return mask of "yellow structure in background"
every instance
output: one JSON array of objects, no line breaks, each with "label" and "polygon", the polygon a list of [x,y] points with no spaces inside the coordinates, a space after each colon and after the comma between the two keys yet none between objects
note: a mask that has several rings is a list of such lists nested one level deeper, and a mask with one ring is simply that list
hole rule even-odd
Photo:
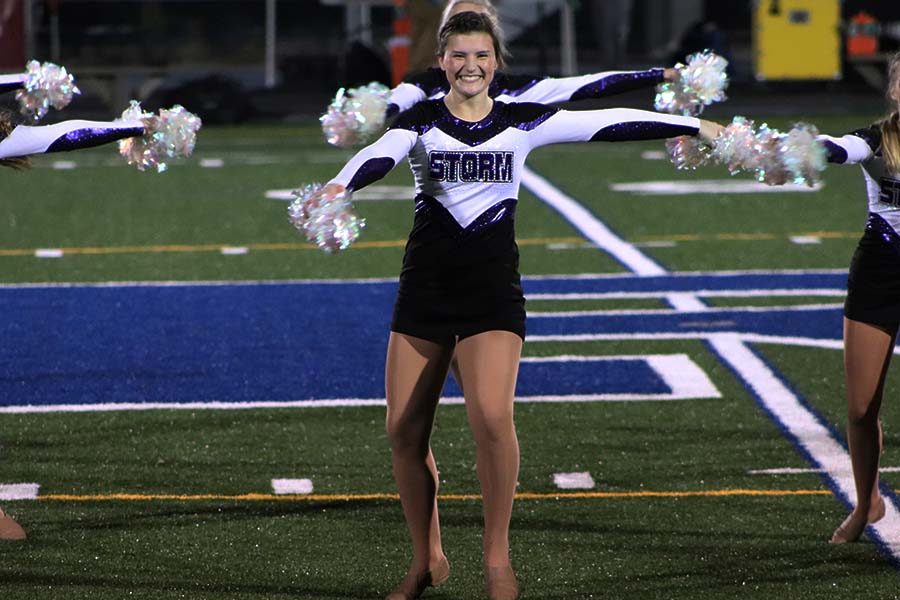
[{"label": "yellow structure in background", "polygon": [[840,0],[755,0],[753,19],[753,44],[755,76],[757,80],[836,80],[842,77],[841,63]]}]

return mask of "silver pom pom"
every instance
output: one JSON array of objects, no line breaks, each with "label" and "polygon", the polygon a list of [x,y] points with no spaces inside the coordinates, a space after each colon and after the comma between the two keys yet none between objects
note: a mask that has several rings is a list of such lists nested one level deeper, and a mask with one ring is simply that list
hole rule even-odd
[{"label": "silver pom pom", "polygon": [[698,138],[691,136],[682,136],[675,138],[667,139],[665,143],[666,149],[671,161],[678,170],[693,170],[709,163],[712,157],[712,148],[704,143]]},{"label": "silver pom pom", "polygon": [[320,120],[325,137],[329,144],[344,148],[366,143],[382,130],[384,125],[387,102],[390,90],[382,84],[373,82],[365,86],[345,90],[341,88]]},{"label": "silver pom pom", "polygon": [[129,107],[121,115],[122,120],[142,120],[146,128],[144,134],[141,138],[128,138],[119,142],[119,151],[129,164],[136,166],[141,171],[153,169],[161,173],[167,169],[166,159],[191,156],[196,140],[196,133],[202,125],[200,118],[177,104],[170,109],[161,109],[158,116],[142,111],[139,102],[132,100]]},{"label": "silver pom pom", "polygon": [[803,184],[812,187],[821,180],[821,174],[827,166],[827,154],[823,145],[818,142],[817,137],[819,133],[815,126],[803,123],[797,123],[783,139],[781,153],[785,169],[794,183]]},{"label": "silver pom pom", "polygon": [[732,175],[740,171],[751,172],[758,181],[771,185],[781,185],[791,182],[812,187],[820,180],[820,176],[827,163],[825,148],[817,141],[818,131],[814,126],[801,123],[796,125],[786,134],[762,124],[754,133],[753,122],[741,117],[735,117],[733,123],[728,126],[717,139],[713,154],[716,160],[727,167]]},{"label": "silver pom pom", "polygon": [[26,64],[27,75],[23,89],[16,92],[16,99],[19,103],[21,112],[37,121],[46,115],[50,107],[61,109],[69,104],[74,94],[79,94],[80,90],[74,85],[74,77],[63,67],[50,62],[40,63],[34,59]]},{"label": "silver pom pom", "polygon": [[295,198],[288,207],[289,221],[306,236],[307,240],[326,252],[346,250],[359,237],[361,230],[365,225],[365,220],[358,217],[352,212],[351,195],[348,191],[331,196],[322,193],[323,188],[322,184],[310,184],[293,191]]},{"label": "silver pom pom", "polygon": [[744,166],[744,170],[753,172],[757,180],[768,185],[782,185],[788,181],[788,173],[782,160],[782,141],[785,135],[776,129],[769,128],[767,124],[762,124],[755,136],[756,140],[754,147],[754,158]]},{"label": "silver pom pom", "polygon": [[657,93],[654,105],[656,110],[673,114],[692,115],[699,115],[706,106],[726,99],[725,91],[729,82],[726,70],[729,61],[720,56],[708,51],[689,55],[687,65],[678,63],[675,67],[679,74],[675,81],[663,83],[657,86]]},{"label": "silver pom pom", "polygon": [[726,166],[732,175],[744,170],[755,170],[757,158],[756,139],[753,127],[753,122],[737,115],[730,124],[717,137],[713,151],[713,155],[717,162]]}]

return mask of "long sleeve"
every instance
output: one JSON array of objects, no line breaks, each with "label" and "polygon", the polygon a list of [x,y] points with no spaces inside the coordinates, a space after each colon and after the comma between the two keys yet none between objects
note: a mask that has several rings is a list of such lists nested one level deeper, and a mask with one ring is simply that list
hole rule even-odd
[{"label": "long sleeve", "polygon": [[377,141],[359,151],[329,183],[340,184],[350,190],[358,190],[382,178],[393,169],[395,165],[407,155],[417,140],[417,136],[415,132],[404,129],[390,129]]},{"label": "long sleeve", "polygon": [[850,133],[838,138],[826,135],[821,135],[817,138],[826,148],[828,162],[840,164],[856,164],[871,159],[880,146],[880,132],[875,128],[869,128]]},{"label": "long sleeve", "polygon": [[386,112],[386,116],[389,118],[412,107],[415,104],[428,98],[426,94],[420,87],[410,83],[403,82],[393,89],[388,99],[388,104]]},{"label": "long sleeve", "polygon": [[664,69],[658,68],[644,71],[610,71],[570,77],[556,78],[539,78],[528,76],[507,76],[505,82],[502,77],[497,77],[503,91],[495,98],[508,102],[534,102],[548,104],[603,97],[658,84],[664,80]]},{"label": "long sleeve", "polygon": [[0,75],[0,93],[4,93],[23,88],[27,77],[27,73],[23,73],[19,74],[14,74]]},{"label": "long sleeve", "polygon": [[[609,71],[569,77],[549,78],[534,75],[510,74],[497,71],[490,87],[490,97],[509,103],[520,103],[531,102],[549,104],[605,97],[658,84],[664,80],[664,68],[653,68],[641,71]],[[391,117],[426,99],[440,97],[450,89],[443,70],[436,68],[431,68],[410,78],[393,89],[388,99],[387,118]]]},{"label": "long sleeve", "polygon": [[573,111],[559,110],[534,127],[529,136],[531,148],[557,143],[595,141],[628,141],[669,138],[685,135],[697,135],[700,125],[699,118],[665,114],[641,110],[616,108],[611,109],[584,111]]},{"label": "long sleeve", "polygon": [[10,134],[0,142],[0,159],[26,156],[36,154],[73,150],[91,147],[130,137],[140,136],[144,134],[144,124],[140,121],[114,121],[108,122],[77,120],[72,120],[46,126],[16,126]]},{"label": "long sleeve", "polygon": [[407,110],[416,104],[431,97],[443,95],[448,91],[449,87],[445,74],[440,68],[429,68],[406,79],[393,89],[388,99],[388,104],[385,117],[390,118],[399,113]]}]

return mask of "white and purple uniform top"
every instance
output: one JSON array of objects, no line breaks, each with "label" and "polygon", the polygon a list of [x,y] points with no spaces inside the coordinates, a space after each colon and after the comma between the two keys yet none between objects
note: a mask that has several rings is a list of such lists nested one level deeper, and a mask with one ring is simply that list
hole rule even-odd
[{"label": "white and purple uniform top", "polygon": [[0,75],[0,93],[4,93],[20,89],[25,87],[25,83],[28,77],[28,73],[23,73],[19,74],[8,74]]},{"label": "white and purple uniform top", "polygon": [[41,126],[17,125],[8,136],[0,140],[0,159],[20,157],[44,153],[67,151],[97,146],[125,138],[142,136],[145,130],[143,122],[138,120],[123,120],[106,122],[81,120],[71,120],[51,125]]},{"label": "white and purple uniform top", "polygon": [[423,207],[438,208],[457,233],[467,233],[504,218],[513,217],[525,158],[532,149],[549,144],[572,142],[645,140],[698,134],[700,121],[696,118],[620,108],[584,111],[568,111],[533,103],[508,104],[496,99],[489,114],[478,122],[463,121],[452,115],[442,99],[419,103],[399,116],[388,131],[376,142],[357,153],[330,183],[340,184],[351,190],[357,190],[385,176],[398,162],[407,157],[415,179],[417,213]]},{"label": "white and purple uniform top", "polygon": [[829,162],[841,164],[860,164],[866,185],[870,222],[874,216],[889,226],[895,234],[900,233],[900,173],[888,172],[881,150],[882,134],[878,123],[866,128],[854,131],[839,138],[820,134],[819,139],[826,147]]},{"label": "white and purple uniform top", "polygon": [[[562,78],[547,78],[528,75],[513,75],[497,71],[488,89],[489,97],[508,103],[528,102],[549,104],[603,97],[658,84],[664,81],[664,68],[655,68],[643,71],[612,71]],[[439,68],[431,68],[401,83],[392,90],[388,100],[387,117],[391,117],[410,108],[418,102],[443,98],[449,91],[450,87],[444,71]]]}]

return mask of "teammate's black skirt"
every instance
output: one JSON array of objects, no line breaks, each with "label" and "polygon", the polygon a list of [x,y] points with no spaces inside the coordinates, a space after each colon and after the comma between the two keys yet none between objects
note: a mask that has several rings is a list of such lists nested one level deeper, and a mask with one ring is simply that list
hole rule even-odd
[{"label": "teammate's black skirt", "polygon": [[844,308],[844,315],[849,319],[888,328],[896,327],[900,321],[900,238],[893,228],[878,215],[870,214],[864,235],[860,240],[853,256],[848,277],[848,292]]},{"label": "teammate's black skirt", "polygon": [[488,331],[504,329],[525,338],[525,304],[518,267],[518,253],[514,230],[514,204],[508,205],[495,221],[464,231],[436,202],[417,207],[415,223],[407,245],[391,327],[392,331],[441,343],[448,343]]}]

